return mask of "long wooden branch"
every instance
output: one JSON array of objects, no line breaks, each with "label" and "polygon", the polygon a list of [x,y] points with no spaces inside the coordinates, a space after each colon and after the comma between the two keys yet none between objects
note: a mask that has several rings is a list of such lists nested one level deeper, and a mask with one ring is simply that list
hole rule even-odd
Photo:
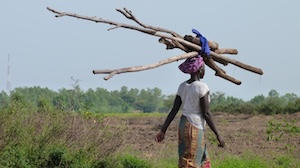
[{"label": "long wooden branch", "polygon": [[169,58],[149,65],[140,66],[130,67],[118,69],[111,70],[107,69],[103,70],[93,70],[93,73],[96,74],[110,74],[107,76],[103,78],[106,80],[107,80],[114,76],[116,74],[124,73],[129,72],[135,72],[147,70],[159,67],[160,66],[174,62],[180,60],[197,56],[199,54],[196,52],[190,52],[188,53],[187,53]]},{"label": "long wooden branch", "polygon": [[211,58],[206,58],[208,59],[204,59],[204,60],[206,64],[207,65],[216,72],[215,75],[227,80],[232,82],[238,85],[242,84],[240,83],[242,82],[232,77],[227,75],[225,71],[217,66]]},{"label": "long wooden branch", "polygon": [[[188,55],[191,53],[198,53],[190,51],[200,51],[201,47],[197,41],[197,38],[192,38],[192,40],[187,40],[175,32],[170,30],[157,27],[150,26],[143,23],[138,20],[132,13],[132,12],[124,8],[124,10],[118,9],[116,10],[123,14],[127,18],[137,23],[140,27],[130,25],[111,21],[100,18],[84,16],[72,13],[62,12],[47,7],[48,10],[52,12],[57,14],[56,17],[68,16],[73,17],[80,19],[86,20],[93,21],[97,23],[102,23],[109,24],[115,26],[107,30],[111,30],[120,27],[137,31],[154,36],[160,37],[159,41],[167,46],[167,49],[171,49],[178,48],[186,52],[189,52]],[[246,70],[259,74],[263,74],[262,70],[258,68],[239,62],[239,61],[222,56],[221,54],[238,54],[236,49],[218,49],[218,43],[209,41],[209,45],[212,49],[211,54],[212,60],[206,62],[210,68],[216,71],[216,75],[219,76],[236,84],[240,84],[241,82],[227,75],[224,70],[223,70],[214,63],[214,61],[218,62],[224,65],[230,63],[235,65]],[[173,62],[175,62],[171,60],[179,60],[176,55],[174,58],[170,58],[151,65],[131,67],[118,69],[114,70],[93,70],[94,74],[104,73],[109,75],[105,78],[106,80],[110,78],[115,74],[123,73],[128,72],[133,72],[150,69],[166,64]],[[186,58],[184,55],[182,59]],[[169,33],[170,35],[164,34]]]}]

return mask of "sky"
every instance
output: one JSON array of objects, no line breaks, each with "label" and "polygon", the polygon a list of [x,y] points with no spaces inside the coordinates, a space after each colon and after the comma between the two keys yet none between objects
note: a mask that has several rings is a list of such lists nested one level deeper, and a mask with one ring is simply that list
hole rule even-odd
[{"label": "sky", "polygon": [[[234,48],[239,51],[238,55],[223,55],[263,70],[264,74],[260,75],[253,73],[232,65],[225,66],[219,65],[231,76],[242,81],[242,85],[237,85],[214,75],[214,71],[208,67],[203,81],[207,83],[212,93],[221,92],[228,96],[249,100],[258,95],[263,95],[267,96],[270,90],[274,89],[281,95],[288,93],[293,93],[300,96],[300,79],[299,75],[300,55],[300,19],[300,1],[296,0],[283,1],[279,0],[269,0],[261,1],[257,0],[247,1],[230,0],[226,1],[219,0],[211,1],[192,0],[188,1],[153,0],[147,1],[131,0],[127,1],[89,0],[84,1],[74,0],[32,0],[28,1],[2,0],[0,7],[0,91],[7,91],[7,82],[10,78],[11,88],[38,86],[56,91],[63,88],[71,89],[73,83],[71,78],[76,79],[81,89],[85,91],[89,89],[104,88],[108,90],[119,90],[123,85],[129,88],[146,89],[160,88],[164,95],[176,94],[179,84],[188,79],[189,75],[182,73],[177,67],[183,60],[165,65],[161,67],[145,71],[119,74],[108,80],[102,79],[107,75],[91,73],[95,69],[116,69],[126,67],[151,64],[170,57],[185,53],[178,49],[166,50],[164,45],[158,42],[159,37],[152,36],[139,32],[122,28],[107,30],[113,26],[69,17],[55,18],[55,14],[45,9],[49,7],[61,11],[74,13],[86,16],[93,16],[104,19],[128,24],[137,25],[132,21],[127,19],[115,9],[128,8],[143,23],[172,30],[182,35],[194,35],[191,30],[196,29],[202,33],[207,39],[218,43],[220,48]],[[8,65],[10,65],[10,75],[8,76]]]}]

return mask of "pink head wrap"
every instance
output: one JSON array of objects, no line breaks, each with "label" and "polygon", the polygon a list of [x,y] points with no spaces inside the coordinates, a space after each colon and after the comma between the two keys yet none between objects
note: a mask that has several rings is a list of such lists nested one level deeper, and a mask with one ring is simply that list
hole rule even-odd
[{"label": "pink head wrap", "polygon": [[199,55],[191,58],[187,58],[183,63],[178,66],[178,67],[183,73],[187,73],[190,74],[194,73],[198,70],[199,70],[200,67],[204,66],[205,62],[204,64],[203,58]]}]

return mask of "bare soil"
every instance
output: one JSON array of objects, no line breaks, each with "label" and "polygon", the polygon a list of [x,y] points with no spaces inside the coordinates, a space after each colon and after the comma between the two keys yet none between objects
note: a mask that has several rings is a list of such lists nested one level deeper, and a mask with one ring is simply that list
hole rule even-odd
[{"label": "bare soil", "polygon": [[[300,159],[300,112],[287,115],[274,115],[270,116],[260,115],[249,115],[245,114],[233,115],[222,113],[213,113],[215,122],[225,141],[227,147],[223,148],[217,147],[217,141],[213,133],[208,126],[205,131],[208,148],[210,155],[222,155],[222,153],[227,153],[237,155],[247,152],[253,153],[269,159],[275,158],[277,156],[286,154]],[[118,137],[123,139],[122,148],[129,148],[134,151],[138,151],[145,157],[151,159],[168,155],[177,155],[177,133],[180,114],[178,114],[169,127],[166,134],[166,137],[163,143],[155,143],[155,136],[159,131],[166,117],[139,117],[117,118],[106,118],[105,122],[112,125],[123,124],[127,127],[126,132],[122,137]]]}]

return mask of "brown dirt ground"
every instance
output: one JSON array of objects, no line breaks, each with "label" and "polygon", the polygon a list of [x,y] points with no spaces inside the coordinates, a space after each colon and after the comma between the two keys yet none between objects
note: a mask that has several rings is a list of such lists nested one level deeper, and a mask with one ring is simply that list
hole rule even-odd
[{"label": "brown dirt ground", "polygon": [[[275,115],[271,116],[259,115],[249,115],[245,114],[233,115],[222,113],[213,113],[215,122],[225,141],[227,147],[223,148],[217,147],[217,142],[215,136],[208,126],[205,131],[208,148],[210,155],[220,155],[225,152],[231,154],[238,155],[246,152],[250,152],[270,159],[274,158],[279,155],[288,154],[300,159],[300,135],[299,131],[300,127],[300,112],[288,115]],[[177,132],[180,114],[178,114],[169,127],[166,134],[166,137],[163,143],[156,143],[154,140],[156,135],[159,131],[166,117],[139,117],[117,118],[106,118],[105,122],[113,125],[123,123],[127,127],[126,132],[123,136],[123,148],[129,148],[135,151],[139,151],[143,156],[151,159],[159,157],[163,155],[169,155],[165,151],[171,152],[172,156],[177,155]],[[273,128],[270,134],[266,133],[269,128]],[[298,129],[298,131],[293,130],[292,127]],[[272,122],[275,126],[271,126]],[[285,125],[289,123],[289,127]],[[269,141],[267,137],[271,138]]]}]

